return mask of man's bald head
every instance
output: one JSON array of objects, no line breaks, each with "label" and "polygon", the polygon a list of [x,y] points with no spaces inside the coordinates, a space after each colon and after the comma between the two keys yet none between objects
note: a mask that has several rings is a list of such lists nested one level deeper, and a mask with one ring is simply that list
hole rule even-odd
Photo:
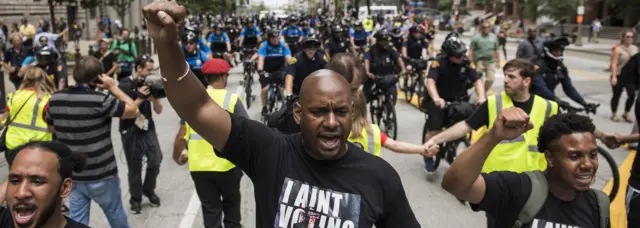
[{"label": "man's bald head", "polygon": [[351,96],[351,91],[349,82],[345,79],[346,78],[335,71],[324,69],[313,72],[305,78],[302,84],[300,92],[300,102],[304,103],[306,98],[308,98],[315,93],[322,92],[326,92],[326,89],[330,89],[333,90],[338,89],[346,91]]}]

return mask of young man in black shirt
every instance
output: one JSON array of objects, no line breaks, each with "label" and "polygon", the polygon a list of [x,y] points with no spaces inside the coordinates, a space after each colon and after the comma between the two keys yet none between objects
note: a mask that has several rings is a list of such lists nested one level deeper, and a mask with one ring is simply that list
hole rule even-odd
[{"label": "young man in black shirt", "polygon": [[93,56],[99,60],[103,63],[103,68],[105,72],[105,74],[111,77],[114,77],[118,70],[120,66],[117,62],[117,55],[113,52],[111,52],[110,47],[108,42],[102,39],[98,40],[99,48],[95,53],[94,51]]},{"label": "young man in black shirt", "polygon": [[[134,64],[135,68],[134,74],[130,76],[120,80],[119,88],[134,100],[140,111],[139,117],[132,119],[121,119],[119,129],[126,158],[129,172],[128,178],[131,196],[130,203],[132,213],[137,214],[141,213],[141,203],[143,195],[147,197],[153,206],[157,207],[160,206],[160,199],[155,192],[156,185],[162,159],[162,154],[157,135],[152,110],[157,114],[161,113],[163,109],[160,98],[156,98],[150,95],[150,87],[145,85],[141,86],[154,69],[154,62],[152,58],[146,55],[142,55],[136,59]],[[143,183],[142,172],[142,163],[145,156],[147,164],[145,177]]]},{"label": "young man in black shirt", "polygon": [[350,86],[343,76],[328,70],[320,70],[308,76],[302,84],[299,103],[294,106],[295,119],[301,127],[301,133],[290,135],[282,135],[257,122],[230,114],[212,101],[193,73],[189,72],[176,40],[176,21],[181,21],[186,15],[186,9],[174,2],[157,1],[145,7],[144,13],[149,25],[150,34],[156,43],[164,47],[159,53],[161,71],[166,80],[165,87],[170,102],[178,114],[218,151],[217,155],[225,158],[241,168],[253,181],[256,195],[256,227],[321,227],[330,224],[341,227],[420,227],[410,207],[399,176],[387,162],[365,152],[347,141],[351,126],[352,98]]},{"label": "young man in black shirt", "polygon": [[[541,209],[536,213],[532,221],[523,223],[523,228],[560,227],[606,228],[610,226],[607,220],[605,227],[601,227],[600,206],[608,206],[608,198],[604,197],[607,205],[600,205],[596,194],[603,194],[590,189],[598,167],[598,158],[594,124],[588,117],[575,114],[558,114],[548,119],[540,129],[538,147],[544,153],[549,167],[544,173],[543,181],[548,183],[548,194]],[[501,228],[513,227],[533,191],[533,181],[528,174],[503,171],[498,171],[487,174],[481,172],[485,161],[495,147],[503,140],[512,140],[534,127],[527,113],[516,107],[511,107],[501,111],[493,126],[475,143],[456,158],[456,162],[452,164],[444,175],[442,184],[443,188],[457,197],[469,201],[474,211],[482,210],[497,220],[494,227]]]},{"label": "young man in black shirt", "polygon": [[70,149],[61,143],[53,142],[42,142],[34,141],[17,148],[18,153],[10,166],[7,185],[1,187],[0,202],[4,202],[6,196],[8,207],[0,207],[0,227],[4,228],[23,227],[74,228],[89,228],[87,226],[72,220],[62,214],[61,209],[63,199],[68,197],[71,191],[72,185],[71,175],[73,171],[78,172],[84,168],[86,158],[80,154],[72,153]]}]

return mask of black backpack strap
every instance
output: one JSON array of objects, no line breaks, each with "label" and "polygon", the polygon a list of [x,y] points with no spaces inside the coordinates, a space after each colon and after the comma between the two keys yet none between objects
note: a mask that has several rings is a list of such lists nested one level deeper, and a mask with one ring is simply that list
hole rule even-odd
[{"label": "black backpack strap", "polygon": [[531,181],[531,193],[529,197],[524,206],[518,215],[517,219],[512,228],[519,228],[526,224],[530,223],[543,206],[546,201],[548,194],[548,184],[545,176],[543,172],[537,170],[535,171],[525,172]]},{"label": "black backpack strap", "polygon": [[599,212],[599,216],[600,228],[604,228],[608,227],[610,220],[610,201],[608,195],[603,192],[599,190],[591,189],[591,191],[596,195],[597,203],[598,201]]}]

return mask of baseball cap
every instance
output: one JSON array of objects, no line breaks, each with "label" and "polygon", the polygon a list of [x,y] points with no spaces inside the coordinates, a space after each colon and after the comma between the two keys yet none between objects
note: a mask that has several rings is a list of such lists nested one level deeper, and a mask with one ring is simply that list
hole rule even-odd
[{"label": "baseball cap", "polygon": [[229,65],[225,60],[216,58],[212,58],[212,59],[207,60],[201,68],[203,74],[221,74],[228,73],[230,69]]}]

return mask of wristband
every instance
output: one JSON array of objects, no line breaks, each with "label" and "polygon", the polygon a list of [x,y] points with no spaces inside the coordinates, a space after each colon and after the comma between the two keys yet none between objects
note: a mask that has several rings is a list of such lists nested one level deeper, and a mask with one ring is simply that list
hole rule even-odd
[{"label": "wristband", "polygon": [[[189,65],[188,62],[185,61],[186,65],[186,71],[182,76],[177,78],[177,81],[181,81],[183,78],[187,76],[190,71]],[[163,75],[162,71],[160,69],[160,76],[164,82],[167,82],[167,80]]]}]

